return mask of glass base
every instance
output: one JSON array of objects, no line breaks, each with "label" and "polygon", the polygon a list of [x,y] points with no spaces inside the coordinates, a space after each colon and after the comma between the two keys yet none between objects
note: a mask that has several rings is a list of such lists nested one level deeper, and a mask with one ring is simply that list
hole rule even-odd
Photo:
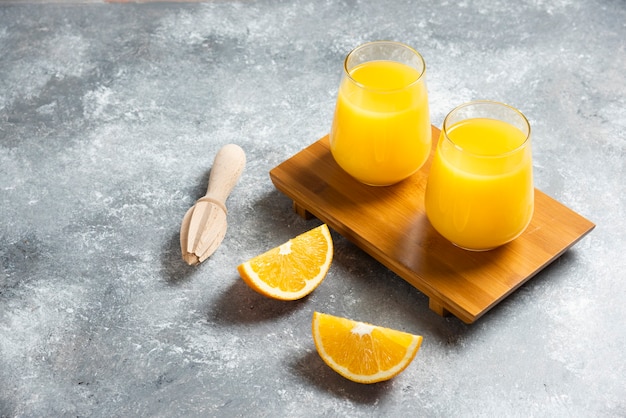
[{"label": "glass base", "polygon": [[467,251],[478,252],[484,252],[493,250],[502,246],[502,245],[506,245],[506,243],[501,245],[483,249],[479,249],[471,248],[464,247],[453,242],[451,242],[453,245],[459,248]]}]

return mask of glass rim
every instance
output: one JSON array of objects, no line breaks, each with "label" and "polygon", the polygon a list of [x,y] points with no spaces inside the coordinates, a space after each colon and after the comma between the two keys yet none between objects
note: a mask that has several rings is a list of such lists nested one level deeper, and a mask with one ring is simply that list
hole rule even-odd
[{"label": "glass rim", "polygon": [[[414,48],[402,42],[397,41],[379,40],[377,41],[370,41],[359,45],[350,51],[345,57],[343,67],[344,73],[352,83],[363,89],[376,92],[385,93],[392,93],[404,90],[420,82],[426,74],[426,63],[422,55]],[[422,64],[422,68],[417,79],[406,85],[400,88],[393,89],[373,88],[355,80],[348,69],[348,61],[353,54],[362,49],[374,45],[382,45],[385,44],[401,47],[406,49],[416,56]],[[386,61],[384,59],[380,59],[376,60],[370,60],[365,62],[379,61]],[[399,62],[399,61],[388,59],[387,61],[392,61]]]},{"label": "glass rim", "polygon": [[[444,119],[441,132],[446,140],[451,143],[454,148],[470,156],[482,158],[502,158],[514,154],[527,147],[530,142],[531,134],[531,126],[527,118],[521,111],[514,107],[503,102],[488,100],[474,100],[457,106],[448,113]],[[476,105],[493,105],[505,108],[512,111],[519,116],[520,116],[523,123],[527,128],[529,132],[525,133],[520,130],[525,136],[524,141],[519,145],[511,150],[493,155],[471,152],[455,142],[453,139],[448,136],[447,127],[450,117],[458,111],[464,108]],[[489,119],[500,120],[492,117]],[[505,121],[503,122],[510,123]]]}]

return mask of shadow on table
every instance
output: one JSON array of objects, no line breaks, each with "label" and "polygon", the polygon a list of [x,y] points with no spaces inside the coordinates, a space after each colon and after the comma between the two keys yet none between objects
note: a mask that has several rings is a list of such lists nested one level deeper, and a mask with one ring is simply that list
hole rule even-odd
[{"label": "shadow on table", "polygon": [[211,304],[207,314],[210,320],[214,322],[222,323],[226,325],[239,324],[258,323],[270,320],[287,315],[302,308],[305,303],[306,298],[294,301],[281,301],[272,299],[259,294],[253,290],[241,279],[236,279],[226,291],[222,293],[216,302]]},{"label": "shadow on table", "polygon": [[372,405],[377,403],[392,390],[393,380],[370,384],[362,384],[350,381],[332,370],[326,365],[316,351],[309,351],[293,361],[290,365],[291,372],[321,390],[343,398],[347,398],[354,402],[366,405]]},{"label": "shadow on table", "polygon": [[176,285],[185,282],[196,271],[197,267],[195,266],[189,266],[182,258],[180,246],[180,236],[177,230],[163,246],[161,258],[162,270],[162,276],[167,283],[171,285]]}]

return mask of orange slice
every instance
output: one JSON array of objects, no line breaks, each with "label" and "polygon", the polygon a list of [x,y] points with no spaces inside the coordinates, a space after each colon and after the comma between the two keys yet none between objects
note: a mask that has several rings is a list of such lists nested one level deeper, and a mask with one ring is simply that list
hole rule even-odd
[{"label": "orange slice", "polygon": [[317,351],[325,363],[338,373],[348,379],[360,383],[374,383],[391,379],[403,371],[414,359],[421,345],[423,337],[400,331],[321,313],[314,311],[312,323],[312,333]]},{"label": "orange slice", "polygon": [[299,299],[311,293],[324,279],[330,266],[333,256],[333,246],[332,239],[327,224],[323,224],[296,237],[281,245],[253,258],[237,267],[239,273],[243,280],[254,290],[268,297],[281,300],[294,300]]}]

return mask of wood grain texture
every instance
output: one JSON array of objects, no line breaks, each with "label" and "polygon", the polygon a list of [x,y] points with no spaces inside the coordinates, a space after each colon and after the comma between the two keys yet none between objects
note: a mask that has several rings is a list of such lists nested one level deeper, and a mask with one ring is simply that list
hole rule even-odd
[{"label": "wood grain texture", "polygon": [[315,216],[362,249],[429,297],[429,308],[441,315],[451,313],[466,323],[472,323],[567,250],[595,227],[593,223],[540,191],[535,189],[535,212],[528,228],[520,237],[505,246],[486,252],[471,252],[455,247],[433,229],[425,215],[423,197],[433,153],[440,130],[433,126],[433,148],[429,159],[421,170],[401,183],[386,187],[375,187],[361,184],[346,173],[336,164],[330,152],[328,136],[319,140],[271,170],[270,177],[276,188],[293,200],[295,211],[302,217]]}]

